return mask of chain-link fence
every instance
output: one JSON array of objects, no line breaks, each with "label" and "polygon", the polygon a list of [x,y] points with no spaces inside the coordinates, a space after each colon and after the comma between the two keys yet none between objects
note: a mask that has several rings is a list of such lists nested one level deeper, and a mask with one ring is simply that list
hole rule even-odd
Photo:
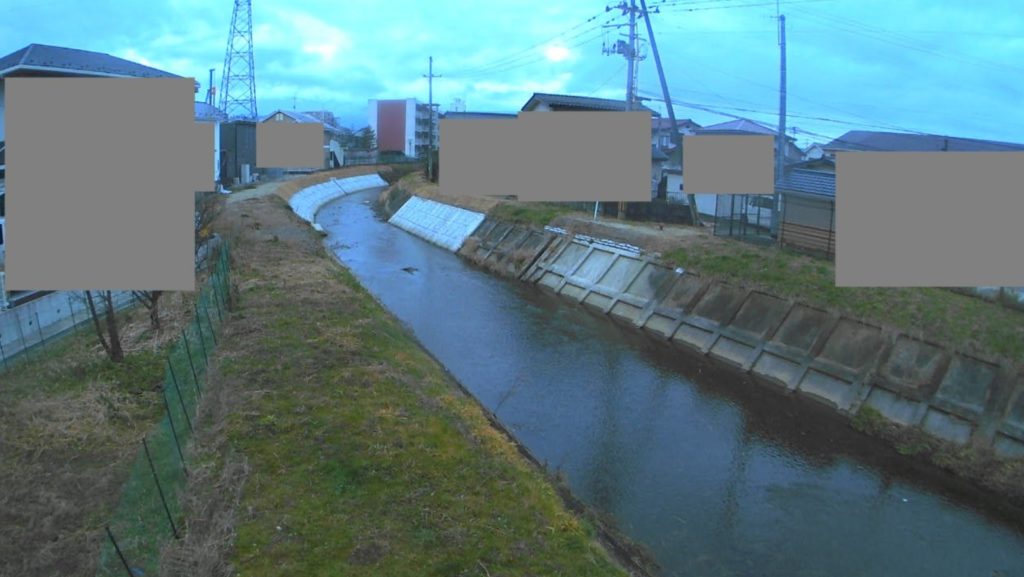
[{"label": "chain-link fence", "polygon": [[154,429],[143,438],[118,504],[106,529],[106,539],[100,553],[97,577],[157,575],[161,548],[170,540],[182,537],[184,512],[180,496],[188,476],[189,443],[194,429],[197,406],[204,393],[206,371],[210,356],[217,345],[217,332],[226,312],[230,283],[228,246],[225,241],[214,256],[210,276],[198,294],[191,322],[183,329],[166,362],[162,389],[164,416]]},{"label": "chain-link fence", "polygon": [[764,245],[771,244],[773,240],[771,229],[773,198],[770,194],[763,195],[743,194],[723,194],[716,197],[713,235],[732,238],[748,242]]},{"label": "chain-link fence", "polygon": [[[92,322],[92,318],[83,291],[59,291],[42,294],[25,303],[0,312],[0,374],[21,362],[48,354],[45,349],[50,342],[67,335]],[[125,310],[139,304],[132,291],[114,291],[111,296],[115,311]],[[106,314],[105,299],[96,298],[95,303],[99,314]]]}]

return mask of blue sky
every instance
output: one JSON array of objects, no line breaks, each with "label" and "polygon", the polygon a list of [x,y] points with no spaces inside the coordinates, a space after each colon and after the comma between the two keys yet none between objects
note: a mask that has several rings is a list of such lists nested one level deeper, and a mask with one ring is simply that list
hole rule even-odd
[{"label": "blue sky", "polygon": [[[368,98],[427,98],[427,56],[434,56],[434,99],[445,112],[460,97],[469,111],[517,112],[534,91],[624,98],[626,69],[623,56],[602,54],[602,42],[614,41],[626,28],[601,28],[602,24],[626,23],[620,11],[605,11],[607,4],[588,0],[569,2],[518,1],[366,2],[253,0],[253,18],[257,101],[261,114],[278,108],[334,111],[346,126],[366,126]],[[826,140],[852,129],[911,131],[1024,142],[1024,13],[1019,0],[954,1],[946,0],[783,0],[778,4],[787,21],[788,126],[801,143]],[[650,0],[652,21],[673,100],[702,107],[676,106],[676,115],[706,125],[741,116],[774,126],[778,119],[779,53],[775,2],[768,0]],[[0,5],[0,53],[6,54],[34,42],[106,52],[200,80],[205,91],[210,67],[219,88],[233,3],[225,0],[89,1],[4,0]],[[638,72],[640,96],[662,97],[650,49]]]}]

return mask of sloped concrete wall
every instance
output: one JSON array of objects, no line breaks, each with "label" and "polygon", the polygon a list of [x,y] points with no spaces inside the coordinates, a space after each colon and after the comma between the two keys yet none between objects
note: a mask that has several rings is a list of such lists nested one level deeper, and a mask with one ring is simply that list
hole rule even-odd
[{"label": "sloped concrete wall", "polygon": [[897,424],[919,427],[938,438],[957,443],[993,448],[999,455],[1024,458],[1024,377],[1009,366],[947,350],[936,344],[776,296],[715,281],[681,269],[673,270],[645,256],[635,247],[594,238],[570,235],[564,230],[547,227],[543,231],[477,216],[473,220],[460,209],[412,197],[394,217],[406,210],[424,231],[415,235],[441,237],[447,247],[501,275],[533,283],[689,351],[706,356],[750,375],[754,381],[785,394],[801,395],[851,416],[867,405]]},{"label": "sloped concrete wall", "polygon": [[340,179],[335,179],[297,191],[290,199],[289,204],[293,211],[305,221],[313,224],[317,211],[326,204],[343,196],[365,189],[387,186],[387,182],[382,179],[378,174],[372,174]]},{"label": "sloped concrete wall", "polygon": [[1024,378],[1012,369],[993,362],[945,350],[938,345],[775,296],[706,279],[680,269],[672,270],[626,249],[564,237],[552,241],[522,278],[659,337],[674,345],[708,357],[751,375],[755,381],[788,394],[797,394],[825,404],[849,416],[867,404],[892,421],[921,428],[939,438],[957,443],[993,447],[1001,456],[1024,457]]},{"label": "sloped concrete wall", "polygon": [[558,236],[554,232],[538,230],[486,218],[471,236],[465,241],[459,250],[460,255],[475,263],[503,276],[517,278],[537,259]]},{"label": "sloped concrete wall", "polygon": [[416,196],[411,196],[389,220],[390,223],[428,241],[453,252],[458,251],[465,241],[485,219],[484,214],[448,205]]}]

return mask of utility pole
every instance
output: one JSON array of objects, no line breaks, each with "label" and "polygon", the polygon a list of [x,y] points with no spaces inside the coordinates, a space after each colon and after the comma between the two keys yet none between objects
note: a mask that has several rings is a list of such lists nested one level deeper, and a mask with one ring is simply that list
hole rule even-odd
[{"label": "utility pole", "polygon": [[214,105],[215,89],[213,84],[214,78],[214,69],[212,67],[209,71],[209,81],[207,95],[206,99],[206,103],[212,106]]},{"label": "utility pole", "polygon": [[[645,0],[641,0],[641,11],[644,17],[651,47],[655,61],[663,94],[665,105],[669,116],[671,127],[671,137],[673,145],[680,153],[680,164],[682,164],[682,143],[675,117],[673,104],[671,100],[667,83],[649,16]],[[695,194],[688,194],[692,222],[696,226],[704,226],[700,219]]]},{"label": "utility pole", "polygon": [[[629,27],[628,42],[624,43],[620,40],[611,47],[603,47],[604,54],[622,54],[627,60],[626,94],[625,103],[625,111],[631,111],[636,109],[636,102],[637,54],[636,15],[639,10],[636,4],[636,0],[622,1],[617,6],[606,6],[606,12],[615,9],[620,9],[624,15],[628,13],[629,17]],[[619,201],[618,206],[617,216],[620,220],[625,218],[626,202]],[[594,217],[596,221],[600,203],[596,202]],[[605,27],[618,27],[622,25],[617,24]]]},{"label": "utility pole", "polygon": [[434,77],[440,77],[440,75],[434,75],[432,71],[432,56],[429,56],[428,75],[422,75],[428,79],[428,114],[429,120],[428,143],[428,178],[433,181],[434,172],[433,174],[434,126],[434,108],[432,96],[432,82]]},{"label": "utility pole", "polygon": [[773,193],[773,208],[771,232],[777,238],[777,243],[781,244],[780,224],[781,212],[781,195],[779,191],[779,186],[784,174],[785,158],[787,139],[785,131],[786,127],[786,50],[785,27],[785,15],[778,15],[779,25],[780,69],[780,92],[778,136],[777,140],[775,189]]}]

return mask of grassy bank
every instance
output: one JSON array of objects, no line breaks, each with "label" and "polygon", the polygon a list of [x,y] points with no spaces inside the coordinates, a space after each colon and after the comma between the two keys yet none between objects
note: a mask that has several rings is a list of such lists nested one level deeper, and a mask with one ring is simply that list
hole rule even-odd
[{"label": "grassy bank", "polygon": [[[219,545],[241,575],[626,575],[607,552],[590,522],[568,510],[545,475],[523,458],[512,441],[493,427],[480,407],[418,346],[408,332],[360,286],[352,275],[326,255],[316,234],[294,216],[277,196],[238,202],[223,215],[219,230],[234,242],[233,277],[238,284],[239,310],[225,326],[216,376],[222,405],[208,426],[220,432],[207,438],[210,479],[220,479],[216,490],[196,486],[193,508],[204,527],[231,525],[232,530],[209,531],[210,540],[191,543],[195,551]],[[234,511],[221,511],[223,522],[201,514],[243,486]],[[244,475],[221,475],[231,468],[249,471]]]},{"label": "grassy bank", "polygon": [[[701,274],[836,311],[876,324],[893,328],[965,352],[1019,364],[1024,357],[1024,312],[940,288],[841,288],[835,286],[835,263],[771,247],[759,247],[735,240],[715,237],[693,227],[660,227],[655,223],[640,223],[614,220],[594,223],[592,217],[553,203],[531,203],[474,199],[454,199],[440,195],[436,187],[411,174],[399,182],[404,194],[415,194],[481,211],[501,220],[540,227],[557,220],[572,229],[574,221],[591,234],[633,244],[661,254],[666,265],[684,267]],[[681,228],[692,230],[692,234],[681,234]]]},{"label": "grassy bank", "polygon": [[664,259],[674,266],[682,266],[704,274],[747,286],[755,286],[782,297],[798,299],[808,304],[844,312],[852,316],[901,330],[913,335],[949,345],[956,349],[1018,362],[1024,357],[1024,312],[1009,309],[1000,305],[940,288],[880,288],[836,287],[834,263],[773,248],[764,248],[724,241],[677,248],[664,253]]},{"label": "grassy bank", "polygon": [[0,375],[0,575],[94,575],[104,528],[115,506],[141,438],[162,415],[163,407],[159,388],[164,376],[164,360],[170,344],[186,321],[192,294],[170,292],[161,300],[163,331],[151,330],[145,309],[121,313],[121,333],[126,355],[124,363],[109,362],[90,326],[82,326],[78,331],[31,352],[29,357]]}]

